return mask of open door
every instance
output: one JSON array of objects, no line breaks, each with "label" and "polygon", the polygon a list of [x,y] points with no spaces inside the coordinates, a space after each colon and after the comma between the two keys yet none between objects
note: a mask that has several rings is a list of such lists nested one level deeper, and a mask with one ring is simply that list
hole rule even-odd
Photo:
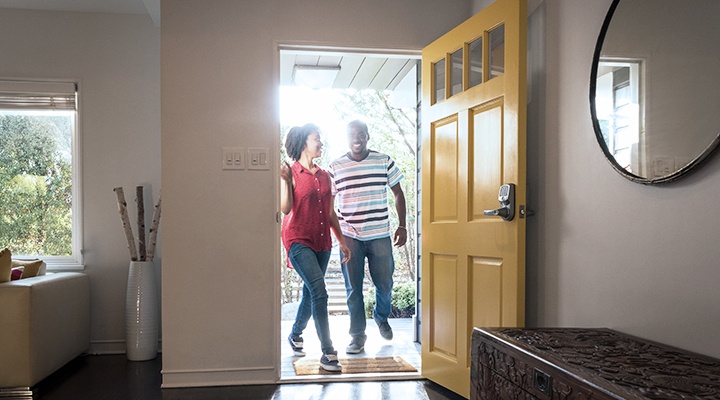
[{"label": "open door", "polygon": [[527,0],[496,0],[493,4],[423,49],[422,58],[422,294],[422,372],[425,377],[467,398],[470,390],[470,340],[473,327],[519,327],[524,325],[525,288],[526,110],[526,54]]}]

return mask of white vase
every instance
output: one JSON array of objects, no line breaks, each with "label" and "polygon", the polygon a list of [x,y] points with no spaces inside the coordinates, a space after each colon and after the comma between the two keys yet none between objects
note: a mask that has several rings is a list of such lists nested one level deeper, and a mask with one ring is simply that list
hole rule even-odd
[{"label": "white vase", "polygon": [[158,298],[153,265],[153,261],[131,261],[129,267],[126,300],[126,354],[129,361],[142,361],[154,359],[157,355],[158,349],[159,313]]}]

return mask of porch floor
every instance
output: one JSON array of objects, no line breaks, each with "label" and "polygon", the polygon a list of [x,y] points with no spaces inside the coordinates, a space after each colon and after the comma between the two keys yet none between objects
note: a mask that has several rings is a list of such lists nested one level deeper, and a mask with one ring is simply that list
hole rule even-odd
[{"label": "porch floor", "polygon": [[[393,330],[394,336],[393,340],[387,341],[380,336],[377,326],[372,319],[367,320],[366,335],[367,339],[363,353],[357,354],[346,354],[345,349],[352,339],[348,333],[350,320],[348,315],[330,315],[329,319],[330,323],[331,338],[340,358],[359,358],[389,356],[400,356],[419,371],[415,373],[359,374],[342,374],[303,376],[296,376],[292,362],[300,357],[295,357],[287,341],[294,321],[290,320],[281,320],[281,381],[284,383],[296,381],[316,380],[320,379],[324,381],[343,380],[371,380],[417,379],[421,378],[421,345],[413,341],[414,339],[412,318],[389,318],[389,323]],[[319,358],[322,354],[312,318],[303,334],[306,357]]]}]

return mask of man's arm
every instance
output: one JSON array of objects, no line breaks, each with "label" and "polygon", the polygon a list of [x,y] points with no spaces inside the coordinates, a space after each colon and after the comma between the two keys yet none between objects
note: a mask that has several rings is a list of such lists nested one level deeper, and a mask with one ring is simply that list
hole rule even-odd
[{"label": "man's arm", "polygon": [[398,183],[390,188],[395,196],[395,206],[398,217],[398,221],[399,225],[394,234],[394,245],[399,247],[404,245],[407,240],[406,215],[406,203],[404,193],[400,184]]}]

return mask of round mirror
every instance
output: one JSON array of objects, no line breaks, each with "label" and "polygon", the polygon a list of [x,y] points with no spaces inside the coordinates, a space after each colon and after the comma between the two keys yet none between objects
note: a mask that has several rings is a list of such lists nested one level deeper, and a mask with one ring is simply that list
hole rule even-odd
[{"label": "round mirror", "polygon": [[608,12],[597,41],[591,72],[590,97],[592,120],[598,143],[612,166],[627,179],[644,184],[656,184],[670,182],[688,173],[711,154],[720,140],[720,23],[716,20],[720,12],[720,0],[614,0]]}]

